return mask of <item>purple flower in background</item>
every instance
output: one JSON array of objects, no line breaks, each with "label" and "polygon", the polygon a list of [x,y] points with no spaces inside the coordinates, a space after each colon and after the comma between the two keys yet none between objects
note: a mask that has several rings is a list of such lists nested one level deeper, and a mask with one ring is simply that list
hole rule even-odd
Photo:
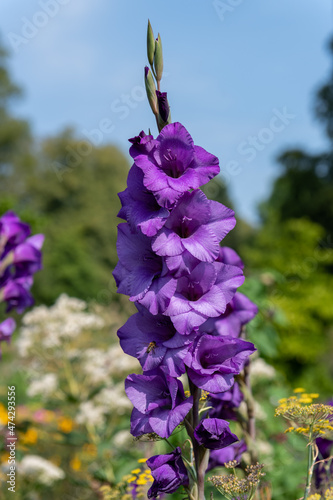
[{"label": "purple flower in background", "polygon": [[143,234],[150,237],[155,235],[158,230],[162,228],[169,215],[169,211],[165,208],[159,206],[153,194],[146,189],[143,184],[143,173],[141,169],[134,164],[129,171],[127,183],[127,187],[123,192],[119,193],[119,197],[122,204],[122,207],[117,216],[126,220],[130,225],[132,230],[141,230]]},{"label": "purple flower in background", "polygon": [[[15,308],[18,313],[22,313],[26,308],[32,306],[34,301],[30,291],[33,281],[32,275],[42,268],[41,261],[42,257],[41,250],[45,236],[39,234],[30,237],[30,229],[29,225],[21,221],[14,212],[8,211],[0,218],[0,302],[7,302],[6,313]],[[9,342],[12,334],[16,326],[15,322],[12,318],[8,318],[0,324],[0,342],[5,341]]]},{"label": "purple flower in background", "polygon": [[30,293],[30,289],[33,282],[32,275],[42,268],[41,261],[42,257],[41,250],[44,240],[44,236],[40,234],[29,237],[30,233],[30,229],[29,225],[21,221],[15,213],[9,211],[0,218],[0,302],[7,302],[7,312],[14,308],[20,313],[33,304],[33,299]]},{"label": "purple flower in background", "polygon": [[209,153],[199,146],[195,146],[191,137],[183,125],[177,122],[165,126],[155,141],[152,149],[148,152],[136,156],[136,152],[129,152],[135,160],[135,164],[142,169],[144,176],[143,182],[145,187],[152,192],[161,206],[167,208],[171,208],[177,199],[184,193],[190,189],[195,189],[204,184],[219,173],[219,166],[217,157]]},{"label": "purple flower in background", "polygon": [[200,261],[211,262],[217,259],[220,249],[219,243],[235,225],[234,212],[230,209],[219,203],[214,201],[208,200],[204,193],[198,189],[193,191],[184,193],[177,201],[169,217],[153,239],[152,246],[153,251],[162,256],[173,256],[180,255],[186,250],[194,257]]},{"label": "purple flower in background", "polygon": [[[16,327],[16,324],[13,318],[8,318],[1,323],[0,322],[0,343],[2,342],[1,341],[5,341],[9,344],[12,335]],[[1,343],[0,345],[0,359],[1,357]]]},{"label": "purple flower in background", "polygon": [[0,219],[0,258],[4,257],[2,256],[3,252],[5,254],[16,246],[23,242],[30,234],[30,229],[29,225],[21,221],[17,215],[11,211],[7,211]]},{"label": "purple flower in background", "polygon": [[237,460],[235,461],[240,462],[242,454],[248,449],[244,440],[242,440],[224,448],[213,450],[210,452],[210,456],[207,471],[209,471],[216,467],[224,466],[224,464],[230,461]]},{"label": "purple flower in background", "polygon": [[165,374],[161,370],[156,370],[147,374],[140,375],[134,374],[127,376],[125,383],[125,390],[134,407],[131,418],[131,431],[132,435],[137,436],[147,433],[154,432],[163,438],[169,437],[173,431],[184,419],[192,407],[193,403],[192,396],[186,399],[184,393],[183,387],[180,381]]},{"label": "purple flower in background", "polygon": [[118,289],[118,293],[122,293],[129,296],[131,301],[137,301],[146,307],[153,314],[157,314],[165,311],[169,304],[170,300],[176,289],[177,283],[170,275],[165,275],[162,258],[156,255],[151,249],[150,239],[141,233],[133,233],[127,223],[122,223],[118,225],[118,235],[117,246],[119,261],[113,273]]},{"label": "purple flower in background", "polygon": [[238,437],[230,431],[228,422],[219,418],[204,418],[200,423],[194,430],[194,435],[199,444],[204,446],[205,448],[213,450],[220,449],[228,446],[239,440]]},{"label": "purple flower in background", "polygon": [[234,382],[234,375],[239,374],[243,367],[244,363],[251,354],[256,350],[252,343],[228,336],[218,337],[204,334],[194,341],[184,361],[188,368],[188,375],[191,380],[196,386],[209,392],[216,393],[224,392],[231,388]]},{"label": "purple flower in background", "polygon": [[170,494],[176,491],[181,485],[188,486],[189,480],[187,470],[181,457],[181,450],[179,446],[175,450],[168,454],[154,456],[147,460],[147,466],[151,469],[151,473],[154,479],[154,481],[148,492],[148,498],[157,498],[160,494],[165,493]]},{"label": "purple flower in background", "polygon": [[[327,466],[328,462],[324,463],[317,463],[314,468],[314,473],[316,485],[316,488],[321,488],[330,477],[333,477],[333,461],[332,459],[329,468]],[[333,439],[323,438],[320,437],[316,439],[316,444],[318,448],[319,454],[319,460],[325,459],[326,461],[333,453]],[[326,403],[328,405],[333,406],[333,400],[331,400]],[[333,423],[333,416],[331,415],[328,419]]]},{"label": "purple flower in background", "polygon": [[179,333],[186,334],[190,333],[194,328],[199,326],[205,322],[208,318],[220,316],[225,310],[227,305],[235,294],[236,290],[244,281],[244,277],[241,269],[235,266],[230,266],[217,262],[213,263],[200,263],[195,267],[190,276],[184,276],[178,279],[177,286],[175,294],[171,297],[170,303],[164,314],[169,315],[175,327]]},{"label": "purple flower in background", "polygon": [[194,332],[185,338],[176,331],[171,321],[167,316],[159,315],[152,315],[144,308],[140,308],[140,312],[132,315],[122,327],[118,331],[118,336],[120,340],[120,344],[125,353],[137,358],[145,372],[159,367],[167,374],[173,377],[177,377],[185,373],[185,366],[183,360],[188,350],[189,345],[198,332]]},{"label": "purple flower in background", "polygon": [[14,280],[9,280],[6,284],[0,291],[0,301],[6,301],[7,303],[6,313],[15,308],[18,313],[22,313],[27,307],[31,307],[34,302],[32,295],[30,294],[30,290],[32,283],[32,277],[22,277]]},{"label": "purple flower in background", "polygon": [[257,306],[249,300],[246,296],[239,292],[236,292],[234,296],[228,304],[224,313],[218,317],[208,319],[205,323],[200,326],[200,331],[216,335],[225,335],[237,337],[241,334],[242,326],[246,324],[254,318],[258,311]]},{"label": "purple flower in background", "polygon": [[13,263],[16,268],[15,276],[26,276],[34,274],[42,268],[42,262],[41,264],[42,255],[41,250],[44,240],[44,235],[38,234],[29,238],[24,242],[20,244],[14,249],[13,254]]}]

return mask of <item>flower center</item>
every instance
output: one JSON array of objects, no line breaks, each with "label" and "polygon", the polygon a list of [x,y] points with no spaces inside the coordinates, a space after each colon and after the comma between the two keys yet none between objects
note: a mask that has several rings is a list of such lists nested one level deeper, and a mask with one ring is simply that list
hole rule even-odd
[{"label": "flower center", "polygon": [[173,152],[172,151],[172,150],[168,148],[164,154],[163,152],[163,158],[166,162],[163,162],[163,169],[167,175],[173,178],[179,178],[182,174],[182,173],[179,168],[179,166],[177,160],[177,154]]},{"label": "flower center", "polygon": [[202,289],[199,283],[200,282],[189,282],[188,285],[187,289],[183,290],[183,295],[190,301],[195,301],[199,300],[202,296]]},{"label": "flower center", "polygon": [[193,232],[191,226],[190,228],[190,223],[192,220],[192,218],[185,216],[184,215],[175,231],[181,238],[188,238],[192,233]]}]

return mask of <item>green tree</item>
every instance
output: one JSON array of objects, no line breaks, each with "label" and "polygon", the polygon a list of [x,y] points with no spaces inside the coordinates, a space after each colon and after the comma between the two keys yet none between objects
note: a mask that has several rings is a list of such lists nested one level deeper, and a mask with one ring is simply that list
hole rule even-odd
[{"label": "green tree", "polygon": [[[46,221],[43,230],[46,235],[44,253],[44,270],[36,279],[36,293],[49,303],[63,291],[78,297],[109,302],[114,296],[115,288],[111,273],[117,262],[116,248],[117,224],[120,220],[116,218],[121,205],[116,194],[126,188],[126,179],[129,166],[126,158],[117,148],[109,145],[98,147],[94,147],[89,143],[76,139],[71,131],[67,130],[58,137],[44,141],[39,154],[35,174],[27,178],[27,204]],[[90,152],[83,156],[80,151]]]},{"label": "green tree", "polygon": [[325,245],[325,230],[320,226],[304,218],[302,219],[291,219],[281,224],[268,224],[259,231],[254,245],[245,246],[242,250],[252,274],[243,287],[244,293],[248,293],[259,306],[259,316],[249,326],[250,333],[259,350],[285,374],[288,381],[295,386],[304,384],[308,389],[325,392],[328,396],[332,389],[333,365],[331,353],[333,348],[333,275],[327,272],[327,266],[333,264],[333,250]]},{"label": "green tree", "polygon": [[[12,116],[10,109],[12,101],[20,96],[20,90],[12,81],[7,69],[7,60],[8,54],[0,44],[0,187],[1,191],[0,204],[0,211],[1,213],[10,208],[13,202],[11,193],[12,193],[14,178],[13,173],[20,169],[24,170],[24,165],[30,162],[31,146],[32,142],[28,123],[24,120],[20,120]],[[20,179],[16,179],[17,190],[20,183]]]},{"label": "green tree", "polygon": [[7,53],[0,47],[0,215],[9,209],[16,211],[21,218],[31,224],[33,232],[42,232],[46,235],[43,253],[44,270],[36,275],[33,292],[37,302],[51,303],[63,292],[86,299],[93,299],[109,303],[115,296],[115,288],[111,273],[117,261],[116,250],[117,216],[120,206],[117,193],[125,188],[129,165],[127,159],[116,147],[109,145],[97,147],[86,141],[79,140],[71,130],[66,130],[58,136],[42,141],[34,141],[31,136],[28,122],[14,118],[10,108],[12,100],[20,95],[20,89],[12,83],[7,67]]},{"label": "green tree", "polygon": [[[282,173],[275,182],[270,197],[260,207],[261,216],[264,222],[274,220],[281,221],[305,216],[324,227],[327,234],[333,234],[333,69],[327,83],[322,86],[317,93],[315,104],[315,111],[317,119],[324,125],[328,140],[328,150],[318,154],[313,154],[297,149],[287,151],[280,155],[278,160],[282,168]],[[333,39],[330,44],[330,51],[333,57]]]},{"label": "green tree", "polygon": [[[328,150],[316,155],[299,149],[289,150],[280,155],[278,160],[282,166],[282,172],[275,182],[270,197],[259,207],[263,224],[256,234],[240,250],[251,272],[257,279],[250,278],[245,286],[255,301],[259,299],[261,307],[259,317],[250,326],[251,333],[266,356],[287,375],[287,379],[294,385],[304,385],[311,390],[320,390],[328,396],[332,390],[333,366],[331,356],[333,345],[333,276],[331,272],[333,261],[332,237],[333,223],[333,71],[330,80],[318,91],[315,106],[317,118],[324,124],[328,139]],[[333,56],[333,41],[330,47]]]}]

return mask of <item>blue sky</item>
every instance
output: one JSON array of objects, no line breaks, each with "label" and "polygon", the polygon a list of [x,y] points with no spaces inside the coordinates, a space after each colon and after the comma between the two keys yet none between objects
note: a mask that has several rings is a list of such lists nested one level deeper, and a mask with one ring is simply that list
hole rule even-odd
[{"label": "blue sky", "polygon": [[146,24],[149,16],[155,33],[161,33],[163,43],[165,76],[162,82],[162,91],[168,91],[173,121],[181,121],[190,132],[195,142],[220,158],[221,171],[240,215],[251,222],[256,222],[256,204],[269,194],[271,182],[280,173],[275,158],[282,150],[292,147],[305,147],[310,151],[319,151],[326,145],[321,128],[314,120],[312,110],[315,91],[329,74],[330,62],[326,46],[332,30],[332,6],[330,0],[278,0],[265,2],[261,0],[175,0],[163,1],[105,0],[0,0],[0,29],[3,41],[11,51],[10,67],[14,80],[24,88],[24,98],[14,104],[13,112],[30,120],[33,132],[40,138],[58,133],[66,126],[74,126],[79,136],[88,138],[97,144],[101,141],[115,143],[127,154],[129,137],[149,128],[156,133],[153,116],[143,94],[143,68],[146,63]]}]

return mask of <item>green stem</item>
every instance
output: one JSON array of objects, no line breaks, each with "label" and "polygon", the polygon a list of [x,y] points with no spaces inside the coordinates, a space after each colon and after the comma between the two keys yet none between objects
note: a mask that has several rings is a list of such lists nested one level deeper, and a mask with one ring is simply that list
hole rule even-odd
[{"label": "green stem", "polygon": [[79,387],[74,377],[72,372],[71,367],[67,359],[65,359],[67,358],[63,359],[63,364],[65,376],[67,380],[71,396],[75,399],[77,399],[79,395],[80,392]]},{"label": "green stem", "polygon": [[[244,365],[243,373],[243,377],[239,377],[240,386],[244,396],[244,401],[246,405],[247,412],[246,431],[246,440],[248,447],[248,451],[250,455],[250,459],[252,464],[256,463],[258,460],[258,454],[256,448],[256,437],[255,414],[255,401],[253,396],[252,391],[250,376],[250,370],[251,362],[249,358]],[[242,339],[246,340],[246,330],[244,326],[241,335]]]},{"label": "green stem", "polygon": [[[196,500],[205,500],[204,484],[205,476],[206,469],[208,464],[207,451],[204,447],[199,445],[199,444],[192,433],[191,439],[193,444],[195,466],[197,477],[197,496]],[[198,426],[199,422],[199,403],[201,395],[201,390],[196,386],[189,379],[189,385],[191,393],[193,397],[192,418],[192,428],[193,430]]]},{"label": "green stem", "polygon": [[314,464],[316,457],[315,458],[314,448],[312,444],[312,436],[310,431],[310,433],[308,447],[308,452],[307,473],[307,479],[306,486],[304,494],[304,500],[307,500],[310,493],[312,477],[313,473]]}]

